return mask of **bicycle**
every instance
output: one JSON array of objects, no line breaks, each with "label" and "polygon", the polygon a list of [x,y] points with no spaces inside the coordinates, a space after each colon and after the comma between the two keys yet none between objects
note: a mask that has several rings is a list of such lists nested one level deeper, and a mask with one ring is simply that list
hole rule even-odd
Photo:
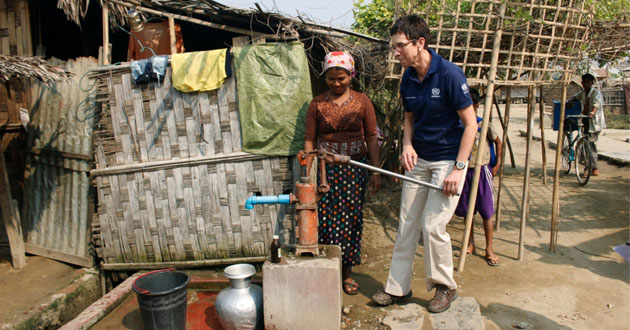
[{"label": "bicycle", "polygon": [[[591,163],[592,151],[589,143],[587,137],[583,135],[583,126],[582,119],[590,116],[581,115],[570,115],[565,117],[565,121],[564,134],[562,146],[562,170],[568,175],[571,168],[571,161],[574,165],[578,184],[582,186],[586,185],[591,175]],[[575,138],[573,132],[577,132]]]}]

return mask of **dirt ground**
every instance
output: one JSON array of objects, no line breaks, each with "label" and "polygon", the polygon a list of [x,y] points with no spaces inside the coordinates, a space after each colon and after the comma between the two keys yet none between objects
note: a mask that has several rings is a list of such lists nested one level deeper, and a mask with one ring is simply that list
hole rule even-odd
[{"label": "dirt ground", "polygon": [[0,297],[3,302],[0,306],[0,329],[10,329],[12,324],[17,324],[38,311],[53,296],[69,285],[76,279],[85,274],[85,269],[37,256],[27,256],[27,263],[25,267],[18,271],[12,269],[10,262],[11,256],[7,253],[0,255]]},{"label": "dirt ground", "polygon": [[[460,297],[474,297],[480,306],[486,329],[508,329],[521,327],[532,329],[627,329],[630,322],[630,264],[611,249],[630,240],[630,167],[619,167],[600,160],[599,167],[602,174],[592,178],[586,186],[578,186],[574,173],[560,177],[560,211],[556,252],[550,252],[551,205],[553,186],[553,163],[547,165],[548,183],[543,185],[541,141],[534,141],[531,152],[532,162],[529,212],[525,226],[523,260],[518,260],[522,192],[526,145],[526,139],[515,130],[509,133],[516,158],[516,168],[511,168],[507,162],[502,189],[500,230],[494,232],[494,251],[500,258],[501,266],[489,267],[484,259],[485,245],[481,220],[478,216],[473,220],[477,255],[467,256],[464,271],[455,274]],[[361,293],[355,296],[344,295],[344,306],[351,306],[350,311],[344,318],[346,328],[369,329],[387,329],[380,323],[388,310],[394,307],[379,308],[370,302],[371,295],[382,288],[387,278],[397,227],[400,185],[391,185],[369,199],[365,215],[362,265],[354,268],[355,278],[361,286]],[[414,265],[413,297],[405,302],[426,306],[434,293],[426,292],[422,254],[424,249],[419,245]],[[448,227],[455,251],[461,247],[464,228],[464,218],[454,217]],[[524,123],[525,108],[514,112],[514,121]],[[546,149],[548,162],[555,159],[555,150]],[[456,268],[458,259],[454,258]]]}]

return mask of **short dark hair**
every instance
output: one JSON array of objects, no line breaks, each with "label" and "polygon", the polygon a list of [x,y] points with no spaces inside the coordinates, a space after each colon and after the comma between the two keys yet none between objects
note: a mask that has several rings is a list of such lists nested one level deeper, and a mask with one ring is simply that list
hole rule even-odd
[{"label": "short dark hair", "polygon": [[390,29],[390,36],[400,33],[402,33],[406,35],[408,39],[414,41],[420,38],[425,38],[425,43],[424,48],[428,48],[428,46],[430,39],[430,30],[428,25],[425,20],[416,14],[412,14],[399,18]]},{"label": "short dark hair", "polygon": [[596,81],[595,80],[595,77],[591,74],[589,73],[587,73],[581,76],[582,80],[588,80],[592,82]]},{"label": "short dark hair", "polygon": [[475,88],[470,88],[469,90],[470,96],[472,100],[473,104],[479,104],[481,99],[478,90]]}]

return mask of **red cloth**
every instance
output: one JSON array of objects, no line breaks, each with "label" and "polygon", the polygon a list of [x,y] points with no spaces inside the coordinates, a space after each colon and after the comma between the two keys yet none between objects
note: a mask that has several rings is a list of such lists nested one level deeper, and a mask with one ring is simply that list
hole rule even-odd
[{"label": "red cloth", "polygon": [[[144,29],[139,32],[131,31],[131,35],[129,41],[127,61],[138,60],[150,58],[154,54],[146,47],[150,47],[155,53],[155,55],[171,55],[169,26],[168,21],[163,21],[161,22],[143,22]],[[184,53],[184,48],[181,27],[179,24],[175,24],[176,48],[178,53]],[[145,48],[142,52],[141,47],[138,41],[140,41]]]}]

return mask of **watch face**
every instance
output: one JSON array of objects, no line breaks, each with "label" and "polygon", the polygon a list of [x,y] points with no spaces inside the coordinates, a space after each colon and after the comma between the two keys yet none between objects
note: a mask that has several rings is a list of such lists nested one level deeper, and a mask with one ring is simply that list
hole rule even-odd
[{"label": "watch face", "polygon": [[461,161],[457,161],[455,165],[457,169],[461,169],[460,170],[465,168],[465,163]]}]

